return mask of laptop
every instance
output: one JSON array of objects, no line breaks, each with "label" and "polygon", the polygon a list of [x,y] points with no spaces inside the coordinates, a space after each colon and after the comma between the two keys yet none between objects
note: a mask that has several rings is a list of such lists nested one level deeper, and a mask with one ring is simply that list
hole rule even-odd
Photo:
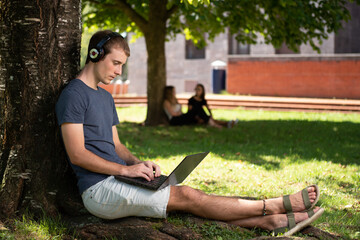
[{"label": "laptop", "polygon": [[159,190],[169,185],[176,185],[183,182],[186,178],[198,165],[208,154],[210,152],[205,152],[186,156],[182,161],[172,172],[169,176],[163,175],[160,176],[151,181],[147,181],[146,179],[139,177],[134,178],[118,175],[113,176],[118,180],[130,184],[145,188],[152,190]]}]

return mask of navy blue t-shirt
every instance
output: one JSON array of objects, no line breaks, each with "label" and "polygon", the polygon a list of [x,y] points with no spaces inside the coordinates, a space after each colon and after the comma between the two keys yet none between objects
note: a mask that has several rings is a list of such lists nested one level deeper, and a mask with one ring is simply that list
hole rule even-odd
[{"label": "navy blue t-shirt", "polygon": [[[112,126],[119,124],[114,101],[110,93],[100,87],[96,90],[86,85],[85,83],[78,79],[74,79],[65,87],[60,96],[56,105],[56,114],[58,122],[60,126],[64,123],[76,123],[83,124],[85,145],[85,148],[104,159],[124,165],[126,164],[116,153],[112,133]],[[73,164],[70,163],[77,177],[80,194],[91,186],[103,180],[109,176],[107,175],[91,172]]]}]

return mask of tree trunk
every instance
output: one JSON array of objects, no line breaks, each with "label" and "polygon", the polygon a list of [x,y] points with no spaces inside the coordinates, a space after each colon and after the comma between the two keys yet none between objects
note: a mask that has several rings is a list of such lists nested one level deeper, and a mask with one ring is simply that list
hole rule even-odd
[{"label": "tree trunk", "polygon": [[0,188],[0,217],[12,217],[16,213],[21,212],[26,208],[33,212],[38,210],[53,214],[57,214],[56,195],[62,188],[69,186],[65,181],[69,179],[73,181],[71,173],[66,161],[55,116],[55,104],[62,87],[78,72],[81,33],[80,16],[80,2],[76,0],[42,0],[38,1],[22,0],[5,0],[0,2],[1,7],[0,86],[0,97],[1,117],[0,121],[1,137],[0,180],[2,184]]},{"label": "tree trunk", "polygon": [[148,56],[147,63],[147,95],[148,101],[147,116],[145,124],[151,126],[160,124],[165,122],[165,116],[162,103],[163,99],[163,90],[166,84],[166,63],[165,48],[166,26],[167,15],[166,6],[166,1],[162,0],[153,0],[149,2],[149,13],[148,28],[144,32]]}]

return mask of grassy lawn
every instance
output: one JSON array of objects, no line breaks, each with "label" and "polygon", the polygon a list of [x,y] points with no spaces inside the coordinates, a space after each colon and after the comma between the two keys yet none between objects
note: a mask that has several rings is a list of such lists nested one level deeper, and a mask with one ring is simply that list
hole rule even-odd
[{"label": "grassy lawn", "polygon": [[[139,124],[145,120],[146,107],[118,108],[118,113],[121,123],[118,127],[120,139],[136,156],[143,160],[152,160],[159,164],[166,175],[187,155],[205,151],[211,151],[207,157],[186,180],[185,184],[209,193],[231,196],[246,196],[258,198],[270,198],[285,194],[293,193],[311,184],[317,184],[321,189],[321,197],[318,204],[325,209],[325,213],[313,225],[323,230],[337,235],[345,239],[360,239],[360,114],[320,113],[257,111],[243,110],[213,110],[215,118],[224,120],[239,119],[238,125],[231,129],[218,129],[202,126],[168,127],[170,126],[144,127]],[[12,232],[0,226],[0,239],[62,239],[62,236],[70,234],[61,220],[47,218],[36,222],[26,215],[23,219],[15,222],[16,232]],[[270,235],[269,233],[256,230],[249,232],[240,232],[223,229],[211,223],[196,227],[171,214],[167,221],[196,229],[207,239],[250,239],[256,234]]]},{"label": "grassy lawn", "polygon": [[360,114],[322,113],[287,112],[236,110],[213,110],[216,119],[228,120],[238,118],[240,123],[233,129],[218,129],[202,126],[160,127],[142,127],[138,123],[145,121],[146,107],[134,107],[117,109],[121,123],[118,128],[120,139],[136,156],[143,160],[151,160],[156,162],[161,166],[164,173],[170,173],[185,155],[205,151],[211,151],[210,155],[204,160],[186,180],[185,184],[202,190],[206,192],[230,196],[247,196],[259,198],[269,198],[284,194],[289,194],[297,191],[311,184],[317,184],[321,189],[321,198],[318,204],[326,209],[324,215],[317,221],[313,225],[321,229],[341,236],[348,239],[360,239],[360,193],[359,189],[360,179]]}]

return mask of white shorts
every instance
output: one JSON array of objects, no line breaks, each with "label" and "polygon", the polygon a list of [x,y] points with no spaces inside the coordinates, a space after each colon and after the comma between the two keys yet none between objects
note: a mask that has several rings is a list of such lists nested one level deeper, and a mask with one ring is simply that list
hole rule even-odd
[{"label": "white shorts", "polygon": [[166,218],[166,211],[170,195],[170,186],[157,191],[148,190],[143,188],[124,183],[115,179],[112,175],[106,179],[92,186],[83,192],[82,197],[85,208],[92,214],[100,218],[107,219],[115,219],[130,216],[154,217],[157,218]]}]

